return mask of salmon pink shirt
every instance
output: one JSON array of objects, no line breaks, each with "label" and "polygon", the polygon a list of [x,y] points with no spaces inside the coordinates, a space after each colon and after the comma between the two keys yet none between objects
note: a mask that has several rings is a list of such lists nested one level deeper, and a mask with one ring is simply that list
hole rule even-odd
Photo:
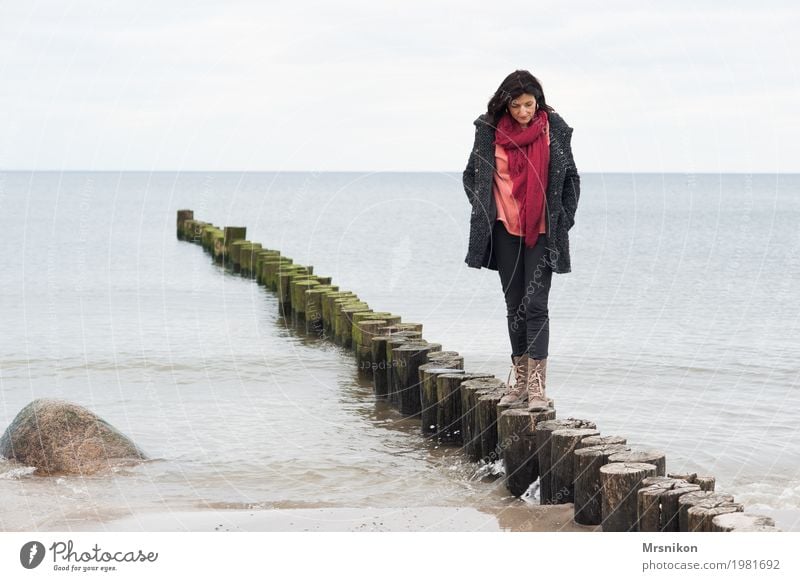
[{"label": "salmon pink shirt", "polygon": [[[513,183],[508,168],[508,159],[505,149],[500,145],[495,145],[496,169],[494,176],[493,191],[497,209],[497,219],[503,221],[509,234],[522,237],[519,214],[519,208],[512,192]],[[546,216],[545,207],[543,207],[540,220],[539,233],[546,233]]]}]

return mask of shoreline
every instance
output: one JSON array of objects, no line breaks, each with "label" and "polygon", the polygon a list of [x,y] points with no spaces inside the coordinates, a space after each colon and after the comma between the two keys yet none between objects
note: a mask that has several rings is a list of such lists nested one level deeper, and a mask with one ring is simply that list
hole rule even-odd
[{"label": "shoreline", "polygon": [[600,532],[600,526],[581,526],[572,521],[573,507],[572,503],[550,506],[510,507],[485,512],[472,507],[434,507],[376,508],[351,507],[338,508],[251,509],[219,509],[164,511],[143,513],[106,521],[89,521],[68,527],[70,531],[163,532]]}]

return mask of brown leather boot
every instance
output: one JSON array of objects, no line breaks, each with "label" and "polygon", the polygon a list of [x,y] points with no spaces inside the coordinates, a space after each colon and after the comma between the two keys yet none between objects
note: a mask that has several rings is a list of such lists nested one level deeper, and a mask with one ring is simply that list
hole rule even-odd
[{"label": "brown leather boot", "polygon": [[[526,378],[528,359],[527,353],[520,356],[512,356],[513,363],[506,383],[510,386],[508,391],[503,396],[497,405],[511,405],[517,403],[523,402],[527,399]],[[513,372],[515,379],[513,386],[509,383]]]},{"label": "brown leather boot", "polygon": [[528,398],[528,412],[549,410],[549,403],[546,397],[545,389],[546,387],[546,367],[547,359],[529,359],[526,379]]}]

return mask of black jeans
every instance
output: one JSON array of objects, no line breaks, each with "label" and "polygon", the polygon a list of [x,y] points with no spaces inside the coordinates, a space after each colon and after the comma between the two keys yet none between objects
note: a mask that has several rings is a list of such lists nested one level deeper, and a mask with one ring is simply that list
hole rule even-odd
[{"label": "black jeans", "polygon": [[527,353],[530,358],[543,359],[548,356],[549,334],[548,300],[552,277],[552,268],[544,261],[546,240],[546,234],[540,234],[536,244],[533,248],[525,247],[523,237],[509,234],[502,220],[496,220],[493,229],[493,250],[507,306],[508,329],[512,350],[512,357]]}]

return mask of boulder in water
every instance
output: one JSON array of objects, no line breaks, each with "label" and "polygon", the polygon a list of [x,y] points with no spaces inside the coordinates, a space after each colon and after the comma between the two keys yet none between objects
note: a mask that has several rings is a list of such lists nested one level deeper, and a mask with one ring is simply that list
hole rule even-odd
[{"label": "boulder in water", "polygon": [[147,459],[144,453],[128,438],[102,419],[87,409],[69,402],[50,399],[36,399],[26,406],[19,412],[0,439],[0,456],[34,468],[37,475],[78,474],[82,475],[93,474],[121,464],[128,464]]}]

